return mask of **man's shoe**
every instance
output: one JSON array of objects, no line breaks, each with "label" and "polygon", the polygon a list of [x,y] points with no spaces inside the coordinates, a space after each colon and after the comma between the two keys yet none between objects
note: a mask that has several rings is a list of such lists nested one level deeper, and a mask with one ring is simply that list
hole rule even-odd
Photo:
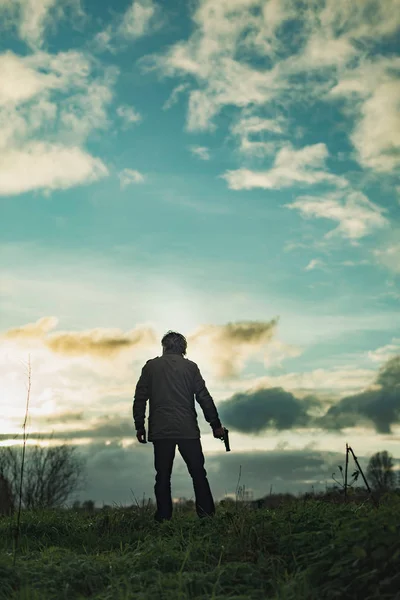
[{"label": "man's shoe", "polygon": [[155,513],[154,515],[154,519],[158,522],[160,522],[160,523],[167,520],[171,520],[172,517],[164,517],[157,514],[159,513]]}]

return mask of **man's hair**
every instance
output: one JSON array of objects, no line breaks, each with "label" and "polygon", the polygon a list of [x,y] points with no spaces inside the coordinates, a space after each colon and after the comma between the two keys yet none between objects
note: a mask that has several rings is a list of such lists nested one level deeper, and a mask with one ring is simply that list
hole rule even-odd
[{"label": "man's hair", "polygon": [[182,334],[172,331],[168,331],[163,337],[161,342],[164,349],[180,354],[184,355],[186,354],[187,344],[186,338]]}]

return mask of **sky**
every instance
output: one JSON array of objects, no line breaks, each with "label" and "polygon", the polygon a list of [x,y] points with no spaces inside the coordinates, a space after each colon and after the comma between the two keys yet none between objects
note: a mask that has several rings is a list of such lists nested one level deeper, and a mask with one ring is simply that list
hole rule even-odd
[{"label": "sky", "polygon": [[[400,470],[400,0],[192,0],[113,0],[0,0],[0,377],[1,445],[20,444],[26,403],[29,361],[31,369],[29,443],[74,445],[87,461],[88,485],[75,497],[103,503],[133,504],[133,497],[154,497],[153,445],[137,443],[132,415],[133,394],[144,362],[162,354],[161,338],[169,329],[183,333],[188,341],[187,357],[197,363],[230,436],[231,453],[213,435],[197,404],[206,469],[215,500],[235,493],[239,480],[256,499],[272,491],[298,493],[333,485],[332,475],[344,461],[347,441],[364,469],[373,453],[387,449]],[[172,478],[172,497],[194,498],[190,476],[177,450]]]}]

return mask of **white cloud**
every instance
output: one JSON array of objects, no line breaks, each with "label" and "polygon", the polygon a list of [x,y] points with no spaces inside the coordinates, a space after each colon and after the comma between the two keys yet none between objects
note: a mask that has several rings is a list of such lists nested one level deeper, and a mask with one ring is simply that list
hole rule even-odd
[{"label": "white cloud", "polygon": [[112,37],[112,31],[111,27],[107,27],[106,29],[99,32],[94,36],[92,44],[94,50],[99,51],[104,51],[106,50],[110,52],[114,52],[114,49],[111,43]]},{"label": "white cloud", "polygon": [[368,351],[367,355],[369,359],[375,362],[386,362],[391,358],[395,356],[400,354],[400,338],[393,338],[391,344],[388,344],[373,351]]},{"label": "white cloud", "polygon": [[68,187],[97,179],[107,174],[107,168],[100,159],[90,155],[83,146],[92,130],[108,127],[107,108],[112,99],[112,89],[116,76],[115,68],[106,68],[96,76],[94,65],[89,57],[75,51],[63,52],[53,55],[39,51],[25,57],[21,57],[11,52],[0,55],[0,74],[2,85],[0,92],[0,194],[15,194],[37,189],[50,190]]},{"label": "white cloud", "polygon": [[142,117],[139,112],[135,110],[132,106],[122,105],[117,108],[117,115],[122,119],[123,119],[126,124],[131,124],[136,123],[141,121]]},{"label": "white cloud", "polygon": [[[3,11],[3,18],[6,14],[9,22],[16,26],[20,38],[33,48],[38,48],[43,46],[45,30],[54,24],[64,16],[65,8],[70,8],[74,16],[78,15],[82,16],[83,12],[81,7],[80,0],[0,0],[0,16]],[[4,25],[7,25],[7,19],[4,19]]]},{"label": "white cloud", "polygon": [[277,152],[273,166],[270,170],[258,172],[243,168],[226,172],[223,176],[227,181],[230,188],[235,190],[259,187],[267,189],[281,188],[301,184],[314,184],[322,182],[326,182],[341,186],[347,185],[346,179],[329,173],[324,170],[325,160],[328,156],[328,151],[325,144],[321,143],[304,147],[298,150],[288,145]]},{"label": "white cloud", "polygon": [[272,339],[266,349],[263,358],[263,363],[266,368],[268,368],[272,366],[277,367],[281,367],[284,360],[288,358],[294,358],[299,356],[303,354],[304,350],[302,347],[288,344],[276,339]]},{"label": "white cloud", "polygon": [[197,146],[192,146],[191,145],[190,150],[193,154],[194,155],[198,157],[202,160],[209,160],[210,158],[210,153],[208,148],[207,147]]},{"label": "white cloud", "polygon": [[124,15],[118,31],[120,34],[127,38],[138,38],[148,33],[152,22],[156,14],[157,5],[151,0],[135,0],[126,11]]},{"label": "white cloud", "polygon": [[166,101],[163,106],[163,110],[167,110],[169,109],[178,102],[179,96],[184,91],[189,88],[188,84],[180,84],[173,89],[169,97]]},{"label": "white cloud", "polygon": [[92,131],[98,129],[106,129],[109,125],[107,110],[113,98],[112,88],[115,78],[115,71],[111,68],[104,77],[93,81],[88,81],[85,93],[80,90],[70,95],[67,100],[62,102],[58,109],[60,117],[58,135],[64,140],[69,142],[74,141],[79,141],[79,143],[84,143]]},{"label": "white cloud", "polygon": [[126,168],[119,173],[120,185],[123,190],[126,187],[131,184],[144,182],[145,178],[139,171]]},{"label": "white cloud", "polygon": [[107,168],[100,159],[95,158],[80,148],[47,144],[42,142],[32,142],[25,145],[23,149],[11,149],[0,156],[0,195],[13,195],[39,189],[53,190],[66,188],[96,180],[108,174]]},{"label": "white cloud", "polygon": [[106,28],[95,35],[91,45],[95,50],[102,51],[108,51],[115,55],[118,51],[122,43],[137,39],[149,34],[160,28],[163,23],[161,16],[160,6],[152,0],[133,0],[124,13],[116,16],[107,26]]},{"label": "white cloud", "polygon": [[394,242],[396,241],[388,243],[384,248],[373,249],[373,254],[379,262],[388,268],[396,273],[400,273],[400,242]]},{"label": "white cloud", "polygon": [[[336,85],[336,92],[344,92],[342,80],[358,79],[360,69],[371,60],[366,58],[377,41],[395,33],[400,23],[400,0],[361,0],[353,2],[346,0],[327,0],[322,3],[312,3],[302,10],[296,0],[199,0],[192,15],[194,28],[188,39],[178,41],[163,55],[149,56],[147,62],[159,69],[164,75],[189,77],[191,82],[186,126],[189,131],[212,130],[215,126],[212,119],[225,107],[264,109],[263,117],[275,118],[277,113],[288,115],[290,108],[315,100],[328,101],[327,92]],[[372,97],[355,105],[353,114],[356,124],[351,138],[358,152],[360,164],[382,171],[390,171],[398,166],[399,155],[398,120],[399,90],[391,75],[392,81],[380,89],[380,80],[373,80]],[[244,135],[238,135],[241,150],[267,154],[274,146],[263,140],[250,144]],[[296,19],[296,30],[290,38],[281,25]],[[260,59],[258,67],[248,61],[249,55]],[[240,176],[250,178],[249,173],[243,172]]]},{"label": "white cloud", "polygon": [[329,94],[331,98],[345,98],[348,103],[347,110],[355,115],[356,119],[354,128],[350,136],[351,141],[356,149],[358,162],[364,167],[371,168],[379,172],[391,172],[400,166],[400,57],[381,57],[371,62],[362,64],[359,68],[345,74],[331,90]]},{"label": "white cloud", "polygon": [[347,367],[346,366],[327,369],[320,368],[310,371],[285,373],[281,375],[271,376],[263,376],[250,379],[241,379],[236,381],[226,382],[225,386],[226,390],[230,390],[234,393],[243,392],[253,392],[259,389],[274,387],[281,387],[299,397],[305,396],[311,393],[317,393],[320,398],[325,396],[330,400],[352,394],[364,389],[368,384],[372,384],[376,377],[376,371],[371,369],[363,369]]},{"label": "white cloud", "polygon": [[353,267],[361,265],[367,265],[371,264],[369,260],[365,259],[363,259],[361,260],[356,262],[351,260],[347,260],[343,261],[340,263],[342,266],[346,266]]},{"label": "white cloud", "polygon": [[[284,134],[284,119],[280,117],[276,119],[268,119],[255,116],[246,116],[242,115],[236,123],[232,126],[231,130],[233,135],[237,136],[240,141],[240,150],[244,153],[264,154],[275,150],[277,145],[276,136]],[[253,139],[260,137],[260,139]]]},{"label": "white cloud", "polygon": [[318,267],[320,267],[324,265],[324,262],[319,259],[312,259],[309,263],[305,268],[305,270],[312,270]]},{"label": "white cloud", "polygon": [[300,197],[291,204],[284,204],[287,208],[299,210],[302,215],[307,218],[312,217],[330,219],[338,222],[339,224],[335,229],[325,234],[325,238],[330,238],[338,235],[354,241],[371,233],[376,229],[382,228],[388,225],[388,219],[382,215],[387,209],[378,206],[372,202],[362,193],[353,191],[345,195],[343,192],[338,192],[327,194],[323,199],[315,196],[306,196]]},{"label": "white cloud", "polygon": [[351,137],[353,143],[357,150],[360,164],[382,172],[390,172],[400,168],[400,78],[376,86],[373,94],[363,104],[360,118]]}]

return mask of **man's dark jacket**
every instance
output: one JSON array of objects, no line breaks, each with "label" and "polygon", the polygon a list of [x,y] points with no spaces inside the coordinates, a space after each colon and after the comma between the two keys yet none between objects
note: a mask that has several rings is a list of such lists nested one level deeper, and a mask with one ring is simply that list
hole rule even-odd
[{"label": "man's dark jacket", "polygon": [[133,406],[133,417],[137,431],[145,429],[146,402],[149,398],[148,440],[153,441],[161,439],[197,439],[201,437],[196,414],[194,396],[203,410],[205,418],[214,430],[221,425],[213,399],[207,389],[198,367],[196,363],[186,358],[181,354],[165,351],[162,356],[147,361],[143,368],[135,390]]}]

